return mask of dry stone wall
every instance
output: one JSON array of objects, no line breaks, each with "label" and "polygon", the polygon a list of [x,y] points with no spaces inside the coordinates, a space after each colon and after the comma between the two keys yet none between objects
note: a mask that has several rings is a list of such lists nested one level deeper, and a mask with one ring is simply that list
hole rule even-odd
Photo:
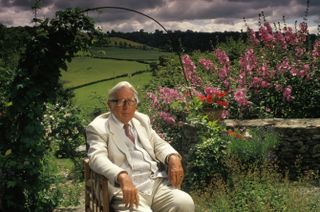
[{"label": "dry stone wall", "polygon": [[280,146],[276,153],[278,157],[281,166],[290,170],[297,170],[297,168],[301,170],[315,170],[320,171],[320,118],[310,119],[280,119],[277,118],[273,119],[265,119],[243,120],[224,120],[224,123],[229,127],[244,127],[248,128],[257,127],[270,127],[274,129],[279,135],[281,142]]}]

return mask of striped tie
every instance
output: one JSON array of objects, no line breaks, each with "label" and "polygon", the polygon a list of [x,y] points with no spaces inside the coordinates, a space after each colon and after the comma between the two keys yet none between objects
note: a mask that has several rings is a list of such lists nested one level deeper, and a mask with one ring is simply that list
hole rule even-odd
[{"label": "striped tie", "polygon": [[124,124],[124,127],[123,127],[125,131],[126,136],[134,143],[135,141],[134,137],[130,129],[130,125],[128,124]]}]

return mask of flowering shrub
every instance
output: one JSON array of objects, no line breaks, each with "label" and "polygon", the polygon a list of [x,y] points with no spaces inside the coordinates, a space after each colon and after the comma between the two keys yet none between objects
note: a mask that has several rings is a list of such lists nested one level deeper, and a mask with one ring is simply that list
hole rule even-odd
[{"label": "flowering shrub", "polygon": [[[256,33],[248,27],[248,42],[238,41],[239,45],[234,45],[232,51],[223,45],[210,53],[203,53],[195,52],[191,55],[186,54],[182,55],[181,60],[186,83],[177,83],[176,75],[171,74],[170,70],[180,64],[171,60],[157,72],[158,76],[163,82],[157,81],[152,82],[153,89],[146,94],[150,100],[150,112],[154,126],[163,134],[164,138],[171,142],[179,150],[185,150],[181,153],[190,156],[189,167],[194,176],[189,176],[192,182],[201,175],[194,174],[194,170],[204,170],[204,167],[209,167],[201,177],[206,181],[218,167],[223,168],[220,158],[225,154],[224,147],[231,138],[240,139],[237,135],[223,128],[210,128],[215,119],[232,118],[267,118],[271,117],[284,118],[297,118],[320,117],[320,73],[319,69],[320,55],[320,40],[309,41],[307,23],[301,23],[297,29],[286,26],[281,29],[276,26],[273,30],[269,22],[264,22]],[[192,126],[193,139],[183,135],[185,126]],[[209,115],[207,111],[218,112],[219,117]],[[215,155],[211,159],[210,154]]]},{"label": "flowering shrub", "polygon": [[82,132],[84,131],[83,126],[84,126],[84,122],[79,114],[79,109],[76,108],[70,103],[57,102],[56,104],[46,104],[46,112],[44,115],[42,123],[45,131],[44,138],[52,148],[57,156],[60,158],[69,158],[74,161],[78,158],[83,157],[83,153],[77,152],[76,150],[79,146],[85,142]]},{"label": "flowering shrub", "polygon": [[312,47],[308,45],[308,35],[307,24],[303,22],[299,25],[299,29],[294,32],[292,28],[287,26],[282,29],[277,29],[273,31],[269,23],[265,22],[259,29],[259,33],[256,33],[248,27],[249,39],[249,45],[244,54],[240,57],[239,62],[240,67],[237,78],[228,77],[229,82],[234,81],[232,90],[235,102],[234,107],[234,117],[240,116],[245,117],[280,117],[299,118],[319,116],[319,99],[320,95],[319,72],[319,63],[318,46],[319,40],[315,41]]},{"label": "flowering shrub", "polygon": [[[265,22],[260,27],[257,33],[248,27],[248,41],[246,49],[242,51],[239,57],[230,59],[227,51],[220,48],[214,50],[212,53],[202,54],[195,52],[192,57],[186,54],[182,56],[183,70],[190,87],[188,88],[178,85],[173,88],[160,87],[161,90],[170,89],[175,89],[174,93],[159,94],[166,105],[172,103],[165,100],[163,95],[175,101],[182,101],[187,106],[189,101],[195,101],[192,97],[197,96],[202,103],[202,107],[206,107],[210,104],[213,110],[219,108],[225,110],[221,118],[265,118],[269,117],[290,118],[320,117],[320,73],[319,69],[320,47],[320,40],[316,40],[312,43],[309,39],[307,24],[305,22],[301,23],[297,29],[286,26],[281,29],[277,27],[273,30],[269,23]],[[165,117],[173,123],[176,119],[177,114],[166,106],[162,109],[160,101],[156,110],[166,109],[161,117]],[[186,92],[189,93],[189,98],[185,96]],[[222,95],[223,99],[218,99]]]},{"label": "flowering shrub", "polygon": [[204,91],[205,95],[201,95],[201,94],[198,96],[201,102],[203,103],[204,107],[209,108],[217,109],[226,108],[228,107],[228,102],[223,98],[226,96],[227,92],[221,90],[215,87],[206,87]]}]

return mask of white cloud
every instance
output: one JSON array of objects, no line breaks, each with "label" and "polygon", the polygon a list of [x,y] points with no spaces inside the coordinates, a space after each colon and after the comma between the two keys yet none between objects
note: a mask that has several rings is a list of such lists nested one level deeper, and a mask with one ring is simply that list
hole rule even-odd
[{"label": "white cloud", "polygon": [[[67,1],[63,0],[46,0],[43,9],[38,11],[38,17],[52,17],[56,10],[60,10],[69,7],[75,7],[80,6],[84,7],[115,6],[127,7],[144,13],[154,18],[168,29],[175,30],[210,31],[238,31],[245,28],[242,18],[245,17],[249,26],[253,28],[257,27],[258,15],[263,10],[268,22],[282,22],[282,16],[285,16],[287,23],[293,25],[295,20],[302,21],[306,8],[306,1],[290,0],[214,0],[143,0],[139,1],[127,0],[89,0],[76,0],[71,0]],[[109,31],[113,29],[117,31],[134,31],[142,29],[146,31],[151,32],[157,29],[161,29],[156,23],[146,18],[131,12],[118,10],[106,9],[100,12],[90,13],[98,25],[101,25],[105,31]],[[25,25],[30,25],[33,14],[31,9],[32,1],[18,0],[20,1],[14,1],[10,4],[5,4],[9,1],[0,1],[0,23],[10,26]],[[309,13],[313,15],[308,22],[311,32],[315,32],[319,21],[320,3],[311,1]]]}]

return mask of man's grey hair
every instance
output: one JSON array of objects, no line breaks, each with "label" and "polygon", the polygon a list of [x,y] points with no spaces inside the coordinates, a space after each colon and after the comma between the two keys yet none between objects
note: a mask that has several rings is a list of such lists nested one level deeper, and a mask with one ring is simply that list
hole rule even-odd
[{"label": "man's grey hair", "polygon": [[133,91],[135,99],[136,99],[137,103],[139,103],[138,93],[134,87],[129,82],[125,81],[120,81],[122,82],[117,83],[114,87],[109,90],[108,95],[107,101],[116,99],[116,95],[117,91],[124,87],[128,88]]}]

